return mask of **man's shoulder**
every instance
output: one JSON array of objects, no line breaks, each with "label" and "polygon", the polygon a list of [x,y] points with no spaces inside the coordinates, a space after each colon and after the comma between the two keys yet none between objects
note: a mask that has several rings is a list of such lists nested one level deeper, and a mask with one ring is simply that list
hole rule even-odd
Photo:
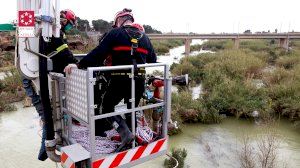
[{"label": "man's shoulder", "polygon": [[107,37],[114,36],[120,32],[121,31],[117,28],[114,28],[109,31],[103,34],[104,35],[103,38]]},{"label": "man's shoulder", "polygon": [[122,31],[122,28],[120,27],[116,28],[114,28],[109,31],[109,33],[116,33]]}]

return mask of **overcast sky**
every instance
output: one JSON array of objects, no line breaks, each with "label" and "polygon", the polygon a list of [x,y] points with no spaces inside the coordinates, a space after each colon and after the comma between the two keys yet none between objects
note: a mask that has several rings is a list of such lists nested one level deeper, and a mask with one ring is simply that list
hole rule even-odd
[{"label": "overcast sky", "polygon": [[[273,31],[277,28],[279,32],[293,31],[300,31],[300,0],[107,0],[103,1],[99,0],[61,0],[61,9],[70,8],[81,18],[90,20],[101,19],[111,21],[117,11],[121,10],[125,7],[132,9],[137,23],[150,25],[155,28],[164,32],[194,32],[199,33],[242,32],[250,28],[252,32],[259,31]],[[16,18],[16,4],[17,0],[0,0],[6,2],[0,6],[0,23],[6,23]]]}]

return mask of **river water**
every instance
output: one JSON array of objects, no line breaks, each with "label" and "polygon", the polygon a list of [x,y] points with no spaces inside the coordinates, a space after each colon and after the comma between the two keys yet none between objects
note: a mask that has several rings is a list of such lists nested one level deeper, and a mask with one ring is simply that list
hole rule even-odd
[{"label": "river water", "polygon": [[[193,124],[187,124],[183,126],[181,134],[170,137],[169,144],[169,148],[183,148],[187,149],[188,153],[186,160],[186,167],[200,167],[209,168],[222,167],[229,168],[242,167],[239,160],[240,152],[243,146],[242,143],[246,136],[250,138],[249,142],[254,154],[253,159],[257,161],[258,155],[258,145],[260,141],[260,137],[271,131],[263,126],[257,125],[250,121],[242,120],[238,120],[234,118],[227,118],[220,124],[213,125]],[[4,112],[0,113],[0,168],[17,168],[21,167],[28,168],[51,168],[60,167],[48,159],[44,162],[38,161],[37,156],[41,139],[40,136],[41,133],[39,123],[38,115],[33,107],[24,108],[20,102],[15,104],[19,110],[12,112]],[[275,132],[278,145],[276,149],[277,157],[277,167],[296,168],[300,168],[300,132],[294,128],[289,121],[282,120],[272,127]],[[166,157],[161,157],[137,166],[139,168],[150,168],[163,167],[163,162]],[[181,58],[185,47],[181,47],[180,51],[178,48],[171,50],[171,53],[176,51],[177,57]],[[195,87],[193,97],[196,98],[201,91],[201,87]],[[169,61],[164,55],[158,59]]]},{"label": "river water", "polygon": [[[179,63],[180,59],[184,57],[185,46],[180,46],[175,48],[174,48],[169,51],[170,52],[165,55],[161,55],[157,56],[157,62],[170,64],[171,65],[173,63]],[[147,68],[147,73],[151,73],[155,70],[163,71],[163,68],[159,68],[155,67],[156,68]],[[201,50],[199,51],[194,51],[189,55],[193,56],[198,54],[200,53],[209,52],[211,51],[207,51]],[[191,45],[202,44],[203,42],[203,40],[193,40],[191,44]]]},{"label": "river water", "polygon": [[0,168],[18,168],[22,167],[27,168],[55,168],[55,164],[48,159],[44,162],[38,161],[37,158],[37,154],[39,150],[39,146],[41,141],[40,134],[41,134],[38,115],[33,107],[24,108],[21,102],[15,104],[19,110],[11,112],[1,112],[0,115]]},{"label": "river water", "polygon": [[[268,132],[263,126],[256,125],[252,122],[244,120],[238,120],[234,118],[227,118],[220,124],[213,125],[195,124],[187,124],[183,126],[181,134],[170,137],[169,148],[183,148],[187,149],[188,153],[186,160],[186,167],[202,167],[206,168],[223,167],[227,168],[236,167],[240,167],[239,157],[239,153],[242,148],[242,144],[244,137],[250,137],[252,147],[257,149],[257,142],[260,136]],[[19,111],[0,113],[0,168],[19,168],[21,164],[25,168],[54,168],[57,166],[48,159],[44,162],[38,161],[37,158],[40,142],[40,129],[38,115],[33,107],[23,108],[22,103],[15,103]],[[278,137],[277,161],[278,167],[296,168],[300,168],[300,134],[289,121],[282,120],[273,127]],[[161,157],[137,166],[139,168],[150,168],[163,167],[163,162],[166,157]]]},{"label": "river water", "polygon": [[[252,122],[243,120],[238,120],[234,118],[229,118],[224,120],[221,124],[214,125],[190,124],[184,126],[181,134],[170,137],[170,148],[183,148],[187,149],[188,153],[186,160],[186,167],[205,167],[212,168],[219,167],[230,168],[241,167],[239,158],[243,144],[243,140],[249,137],[251,146],[254,151],[253,160],[257,160],[258,152],[257,151],[261,136],[269,132],[265,127],[256,125]],[[278,147],[276,151],[277,153],[277,167],[300,168],[300,132],[294,128],[290,122],[285,120],[277,123],[272,130],[275,130],[276,135],[278,135],[277,140]],[[148,162],[144,165],[155,167],[160,164],[162,168],[163,158],[158,158],[157,160]],[[137,167],[142,167],[142,165]]]}]

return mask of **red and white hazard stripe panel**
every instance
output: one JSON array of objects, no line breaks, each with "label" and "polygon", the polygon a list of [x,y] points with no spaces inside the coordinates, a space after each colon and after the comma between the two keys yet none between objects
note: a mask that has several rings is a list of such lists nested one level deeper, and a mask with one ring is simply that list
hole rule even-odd
[{"label": "red and white hazard stripe panel", "polygon": [[75,168],[75,164],[72,160],[67,154],[63,152],[61,155],[61,165],[65,168]]},{"label": "red and white hazard stripe panel", "polygon": [[167,149],[167,139],[165,138],[166,139],[161,139],[154,142],[146,145],[144,146],[140,146],[133,149],[114,154],[114,155],[103,158],[99,160],[93,162],[93,168],[112,168],[120,166],[128,163],[133,162],[137,160],[151,155]]}]

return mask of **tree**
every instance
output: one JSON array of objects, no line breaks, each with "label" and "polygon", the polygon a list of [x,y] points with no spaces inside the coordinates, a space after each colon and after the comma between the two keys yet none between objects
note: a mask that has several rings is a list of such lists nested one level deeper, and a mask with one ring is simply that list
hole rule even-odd
[{"label": "tree", "polygon": [[85,31],[87,27],[87,30],[91,30],[90,29],[89,21],[85,19],[81,19],[78,17],[77,16],[77,20],[78,26],[77,24],[77,29],[81,31]]},{"label": "tree", "polygon": [[93,27],[96,31],[100,31],[100,33],[104,33],[107,32],[112,29],[112,22],[108,22],[104,20],[100,19],[96,20],[93,20],[92,23]]},{"label": "tree", "polygon": [[144,29],[145,29],[145,33],[151,34],[151,33],[155,34],[154,33],[158,34],[162,34],[162,32],[157,30],[153,28],[149,25],[143,25]]}]

